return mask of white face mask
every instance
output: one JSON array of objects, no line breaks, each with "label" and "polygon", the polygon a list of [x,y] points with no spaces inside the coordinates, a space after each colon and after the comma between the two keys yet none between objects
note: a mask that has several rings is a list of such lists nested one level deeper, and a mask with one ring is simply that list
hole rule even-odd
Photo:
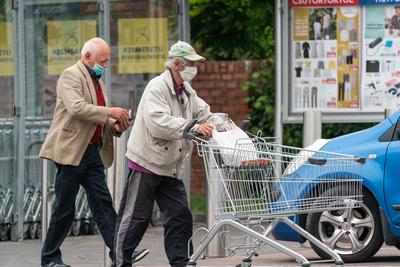
[{"label": "white face mask", "polygon": [[197,71],[197,67],[184,67],[186,68],[182,71],[180,71],[180,74],[183,80],[186,81],[190,81],[196,76],[198,69]]}]

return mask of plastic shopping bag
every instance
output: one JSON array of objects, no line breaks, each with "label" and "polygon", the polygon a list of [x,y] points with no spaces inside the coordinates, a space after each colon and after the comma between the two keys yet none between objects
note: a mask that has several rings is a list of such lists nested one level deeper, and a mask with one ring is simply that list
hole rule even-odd
[{"label": "plastic shopping bag", "polygon": [[213,131],[212,139],[210,141],[214,148],[214,149],[218,149],[224,163],[226,165],[237,167],[243,166],[247,162],[253,161],[259,158],[256,147],[253,143],[252,140],[243,130],[236,126],[232,129],[224,132]]}]

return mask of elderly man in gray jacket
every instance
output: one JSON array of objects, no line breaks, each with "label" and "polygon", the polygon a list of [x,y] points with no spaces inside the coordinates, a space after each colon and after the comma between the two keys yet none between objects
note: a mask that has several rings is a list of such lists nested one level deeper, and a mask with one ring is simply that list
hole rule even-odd
[{"label": "elderly man in gray jacket", "polygon": [[182,181],[184,166],[190,158],[192,151],[192,145],[190,141],[183,139],[183,132],[185,128],[192,119],[196,119],[201,124],[196,124],[192,130],[206,137],[210,137],[215,126],[209,121],[212,115],[209,105],[199,97],[191,86],[189,82],[197,73],[196,62],[206,60],[197,54],[191,45],[185,42],[179,41],[170,48],[165,72],[151,80],[145,89],[138,108],[135,122],[128,141],[127,153],[128,163],[130,170],[126,183],[118,215],[115,239],[115,251],[117,266],[130,266],[130,256],[141,240],[151,219],[154,201],[156,201],[163,215],[164,235],[164,246],[170,265],[174,267],[181,267],[186,266],[188,259],[188,242],[192,234],[192,216],[188,206],[187,195]]}]

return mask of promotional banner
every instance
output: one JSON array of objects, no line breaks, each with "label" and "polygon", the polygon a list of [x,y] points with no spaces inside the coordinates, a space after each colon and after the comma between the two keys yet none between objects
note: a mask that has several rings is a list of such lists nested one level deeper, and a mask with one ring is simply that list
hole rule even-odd
[{"label": "promotional banner", "polygon": [[48,57],[48,75],[58,75],[66,68],[74,64],[79,60],[81,48],[85,42],[91,38],[96,37],[97,33],[97,27],[96,20],[64,20],[60,21],[48,21],[47,24]]},{"label": "promotional banner", "polygon": [[14,55],[12,29],[12,23],[10,22],[0,22],[0,76],[13,76],[14,74]]},{"label": "promotional banner", "polygon": [[363,31],[363,55],[362,82],[361,87],[363,99],[363,110],[370,111],[381,111],[385,108],[400,108],[400,12],[400,6],[391,6],[369,6],[365,7]]},{"label": "promotional banner", "polygon": [[[357,5],[359,4],[359,0],[289,0],[288,3],[290,7],[304,7],[309,6],[307,7],[318,6],[348,6]],[[378,1],[380,0],[375,0]]]},{"label": "promotional banner", "polygon": [[293,8],[293,22],[292,63],[292,80],[291,107],[294,112],[300,112],[311,109],[328,110],[343,108],[352,109],[360,107],[359,78],[359,38],[358,34],[359,12],[359,7],[340,7],[336,8]]},{"label": "promotional banner", "polygon": [[164,66],[163,65],[167,58],[168,48],[168,25],[167,18],[141,18],[139,19],[119,19],[118,24],[119,37],[118,50],[119,61],[118,68],[120,74],[129,73],[158,73],[164,71]]}]

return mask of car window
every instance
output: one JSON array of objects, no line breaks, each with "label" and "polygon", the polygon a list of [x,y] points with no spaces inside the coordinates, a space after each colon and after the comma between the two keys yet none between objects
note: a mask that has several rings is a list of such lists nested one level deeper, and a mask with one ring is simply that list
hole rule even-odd
[{"label": "car window", "polygon": [[390,127],[384,134],[380,136],[379,141],[380,142],[384,142],[395,141],[400,140],[400,125],[399,120],[398,122]]}]

